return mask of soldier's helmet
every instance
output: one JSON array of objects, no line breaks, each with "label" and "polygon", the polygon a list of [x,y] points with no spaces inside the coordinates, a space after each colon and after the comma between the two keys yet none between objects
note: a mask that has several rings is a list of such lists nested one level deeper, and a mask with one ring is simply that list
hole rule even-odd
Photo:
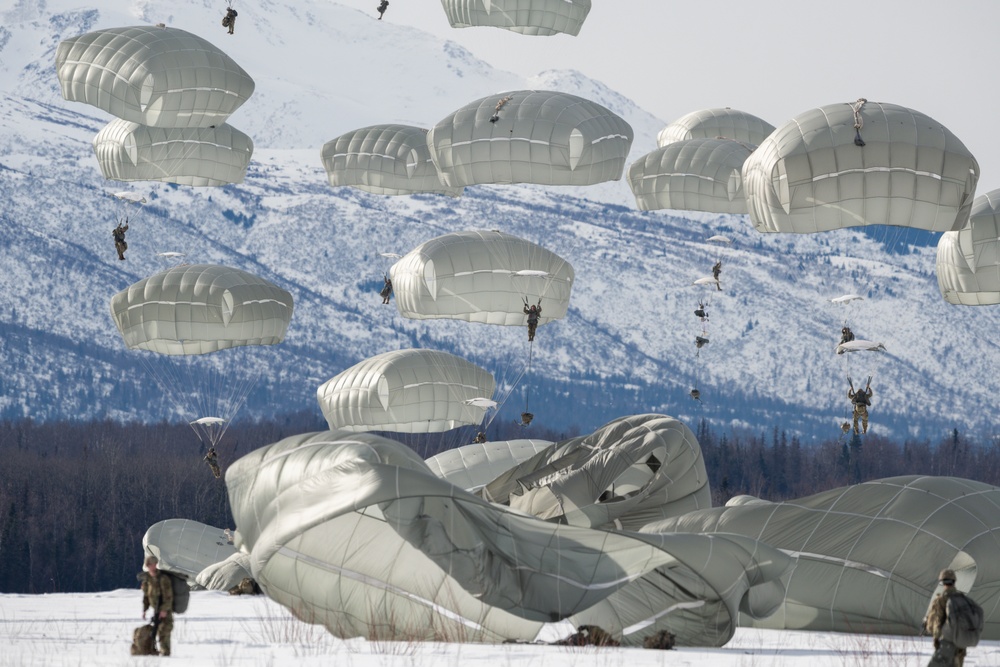
[{"label": "soldier's helmet", "polygon": [[950,569],[945,569],[940,572],[938,580],[942,583],[953,585],[956,580],[956,575],[954,571]]}]

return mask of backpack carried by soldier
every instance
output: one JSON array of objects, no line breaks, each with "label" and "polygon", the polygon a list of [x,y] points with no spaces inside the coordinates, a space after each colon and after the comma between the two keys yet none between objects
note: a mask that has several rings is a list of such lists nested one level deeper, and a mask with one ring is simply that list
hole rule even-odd
[{"label": "backpack carried by soldier", "polygon": [[968,648],[977,646],[984,628],[984,612],[981,606],[965,594],[957,591],[948,596],[947,607],[947,616],[942,631],[942,639],[952,642],[958,648]]},{"label": "backpack carried by soldier", "polygon": [[134,630],[132,643],[130,650],[130,655],[159,655],[155,644],[156,628],[152,622],[138,627]]},{"label": "backpack carried by soldier", "polygon": [[[188,608],[190,597],[190,586],[187,579],[183,576],[161,569],[159,573],[168,577],[171,583],[173,597],[172,608],[172,612],[179,614],[184,613]],[[145,581],[149,575],[144,572],[137,574],[137,579],[141,582]]]}]

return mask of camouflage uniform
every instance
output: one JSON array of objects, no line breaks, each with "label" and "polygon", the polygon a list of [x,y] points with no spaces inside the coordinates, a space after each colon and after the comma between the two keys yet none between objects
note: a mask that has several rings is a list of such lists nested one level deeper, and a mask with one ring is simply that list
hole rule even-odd
[{"label": "camouflage uniform", "polygon": [[527,320],[528,332],[528,338],[529,342],[533,341],[538,323],[539,317],[542,310],[541,306],[531,305],[533,306],[524,305],[523,312],[528,316]]},{"label": "camouflage uniform", "polygon": [[125,260],[124,253],[127,250],[128,246],[125,240],[125,233],[129,228],[127,220],[123,227],[120,223],[112,232],[114,238],[116,250],[120,260]]},{"label": "camouflage uniform", "polygon": [[867,407],[870,406],[870,400],[873,394],[872,389],[868,386],[865,390],[856,392],[853,388],[848,390],[848,398],[851,399],[853,406],[853,430],[854,434],[859,434],[858,424],[860,418],[862,423],[862,433],[866,433],[869,421]]},{"label": "camouflage uniform", "polygon": [[380,4],[378,5],[377,10],[379,13],[378,20],[382,20],[383,15],[387,8],[389,4],[388,0],[381,0]]},{"label": "camouflage uniform", "polygon": [[[932,635],[934,642],[935,654],[930,663],[934,665],[940,664],[949,665],[949,657],[951,667],[963,667],[966,649],[956,647],[952,642],[942,639],[942,633],[947,617],[947,605],[949,597],[958,592],[954,585],[955,573],[949,569],[941,572],[941,579],[944,586],[942,592],[935,597],[924,621],[924,628]],[[949,580],[951,584],[944,583]]]},{"label": "camouflage uniform", "polygon": [[712,272],[713,276],[717,284],[717,289],[721,291],[721,285],[719,281],[719,277],[721,272],[722,263],[720,259],[712,268]]},{"label": "camouflage uniform", "polygon": [[216,479],[221,478],[221,471],[218,462],[217,454],[214,448],[210,448],[204,459],[210,467]]},{"label": "camouflage uniform", "polygon": [[236,18],[238,16],[238,12],[231,7],[227,8],[227,13],[223,20],[222,24],[224,27],[228,27],[228,34],[234,34],[234,30]]},{"label": "camouflage uniform", "polygon": [[172,613],[173,601],[173,590],[170,578],[159,571],[155,577],[151,574],[146,574],[142,580],[143,604],[143,615],[151,607],[154,616],[162,612],[166,612],[165,617],[158,619],[157,632],[161,656],[170,656],[170,639],[173,626],[173,617]]}]

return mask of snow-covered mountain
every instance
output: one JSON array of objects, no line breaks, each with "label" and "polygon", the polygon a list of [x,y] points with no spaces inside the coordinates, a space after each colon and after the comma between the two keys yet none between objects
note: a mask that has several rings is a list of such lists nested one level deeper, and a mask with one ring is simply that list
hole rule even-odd
[{"label": "snow-covered mountain", "polygon": [[[540,328],[528,370],[501,413],[511,421],[528,404],[540,425],[587,430],[621,414],[655,411],[719,427],[782,428],[811,437],[835,437],[848,413],[846,374],[862,380],[874,372],[873,432],[936,439],[953,428],[987,433],[996,427],[999,310],[948,306],[937,292],[931,236],[892,228],[801,236],[761,236],[742,217],[638,211],[624,180],[583,189],[493,185],[468,188],[460,199],[437,196],[381,197],[328,185],[318,155],[323,143],[351,129],[386,121],[428,126],[473,99],[501,91],[528,88],[562,90],[598,101],[623,116],[635,129],[632,160],[655,147],[655,133],[665,124],[606,86],[575,71],[544,71],[530,79],[494,69],[455,44],[324,0],[287,0],[242,7],[235,36],[220,27],[220,5],[203,0],[129,0],[82,7],[66,0],[21,0],[0,15],[0,317],[0,417],[170,419],[195,416],[161,397],[141,355],[125,350],[108,310],[111,295],[168,265],[156,252],[185,252],[184,261],[228,264],[268,278],[292,292],[297,306],[284,344],[237,355],[212,354],[197,363],[239,373],[251,365],[263,375],[243,414],[262,418],[316,407],[317,385],[367,356],[401,347],[434,347],[465,356],[512,381],[525,366],[528,352],[525,330],[455,322],[405,320],[376,296],[389,262],[379,252],[403,253],[435,235],[470,228],[496,228],[535,241],[572,262],[577,274],[568,317]],[[254,77],[258,89],[230,122],[253,137],[256,148],[244,185],[202,189],[146,183],[123,185],[102,179],[89,142],[111,118],[97,109],[62,100],[52,63],[60,40],[102,27],[160,22],[194,32],[219,45]],[[117,261],[110,235],[116,206],[110,194],[129,186],[150,199],[129,234],[128,262]],[[842,322],[849,321],[859,337],[882,341],[887,354],[833,354]],[[693,338],[703,329],[693,312],[702,299],[709,308],[708,346],[697,350]],[[691,285],[722,260],[722,291]],[[828,300],[850,292],[868,293],[868,299],[838,308]],[[204,390],[198,376],[178,384],[181,394]],[[705,242],[716,233],[735,240],[728,248]],[[697,385],[701,403],[687,395]]]}]

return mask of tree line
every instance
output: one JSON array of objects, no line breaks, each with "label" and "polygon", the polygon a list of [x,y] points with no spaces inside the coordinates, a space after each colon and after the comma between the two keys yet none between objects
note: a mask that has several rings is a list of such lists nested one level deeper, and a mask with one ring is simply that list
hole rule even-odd
[{"label": "tree line", "polygon": [[[142,566],[141,538],[152,523],[171,518],[186,518],[219,527],[233,527],[224,482],[214,478],[203,458],[206,448],[186,424],[147,424],[106,421],[74,422],[0,421],[0,593],[90,592],[137,586],[135,576]],[[704,457],[716,506],[736,495],[747,494],[770,500],[796,498],[866,480],[913,474],[959,476],[1000,486],[1000,441],[975,441],[955,432],[935,443],[927,440],[896,442],[872,434],[859,439],[848,436],[809,447],[777,428],[766,434],[717,433],[702,421],[695,429]],[[276,421],[235,423],[216,447],[223,467],[252,450],[297,433],[325,430],[326,426],[315,413],[299,413]],[[406,442],[425,458],[440,451],[442,440],[431,435]],[[522,438],[525,432],[512,424],[490,429],[491,440]],[[572,435],[533,427],[531,438],[558,441]],[[449,437],[449,447],[470,442],[475,429],[465,438]]]}]

